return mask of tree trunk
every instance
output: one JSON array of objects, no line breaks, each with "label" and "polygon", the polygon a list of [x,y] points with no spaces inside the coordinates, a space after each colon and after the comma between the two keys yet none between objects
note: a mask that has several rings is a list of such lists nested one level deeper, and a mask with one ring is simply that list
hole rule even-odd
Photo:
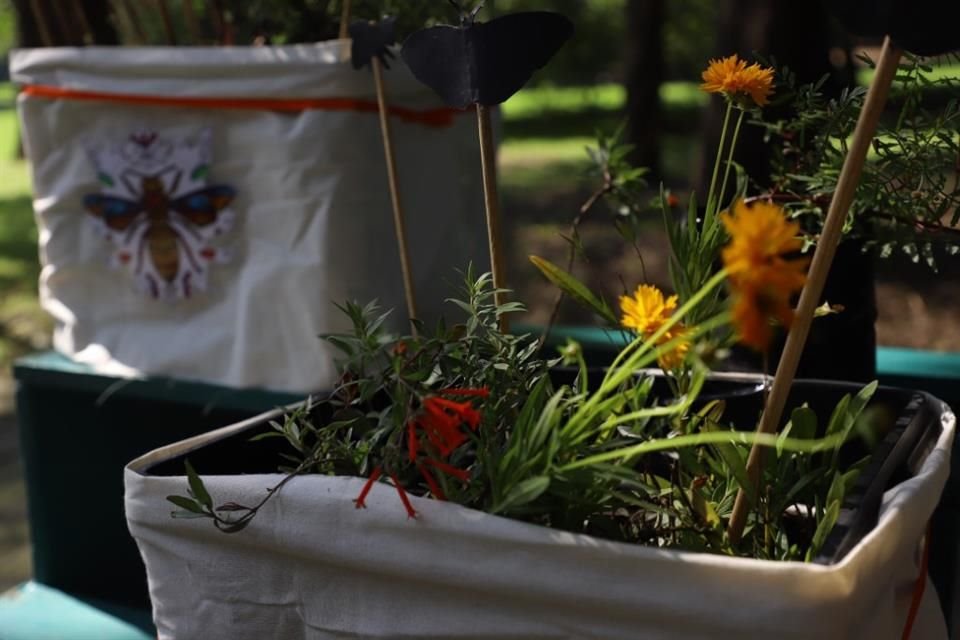
[{"label": "tree trunk", "polygon": [[659,92],[663,77],[664,62],[663,58],[662,27],[665,16],[665,0],[628,0],[626,7],[626,17],[628,29],[626,76],[628,129],[627,140],[635,147],[631,160],[637,165],[650,168],[652,180],[659,180],[661,175],[660,158],[660,134],[662,122]]}]

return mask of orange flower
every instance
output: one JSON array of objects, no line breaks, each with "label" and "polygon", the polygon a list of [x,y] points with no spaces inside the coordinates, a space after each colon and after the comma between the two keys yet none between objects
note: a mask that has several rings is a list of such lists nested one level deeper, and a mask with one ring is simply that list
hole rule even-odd
[{"label": "orange flower", "polygon": [[805,270],[809,260],[801,258],[787,259],[786,255],[797,251],[803,246],[798,237],[799,225],[787,220],[782,208],[769,203],[757,203],[750,207],[738,200],[734,205],[732,215],[728,212],[721,214],[721,220],[732,239],[722,252],[722,258],[734,294],[733,321],[742,342],[759,351],[766,350],[772,337],[771,319],[786,327],[790,327],[793,316],[791,297],[802,289],[806,279]]},{"label": "orange flower", "polygon": [[803,244],[799,237],[799,227],[797,223],[788,221],[782,208],[772,203],[758,202],[749,207],[741,199],[733,204],[733,213],[725,212],[721,214],[721,220],[732,240],[722,251],[722,260],[732,282],[738,287],[751,286],[771,286],[793,292],[801,289],[805,281],[806,260],[786,260],[784,255],[799,251]]},{"label": "orange flower", "polygon": [[768,290],[748,288],[738,291],[732,312],[734,325],[743,344],[757,351],[766,351],[773,337],[773,328],[770,319],[775,319],[783,326],[789,328],[792,323],[794,313],[788,297],[769,295]]},{"label": "orange flower", "polygon": [[[639,285],[633,296],[621,296],[620,303],[622,314],[622,325],[647,338],[656,333],[671,317],[677,306],[677,296],[673,295],[666,298],[657,287],[650,285]],[[658,356],[658,364],[664,369],[673,369],[681,365],[689,348],[689,342],[682,341],[673,349]],[[685,335],[686,329],[678,323],[660,337],[658,346]]]},{"label": "orange flower", "polygon": [[748,65],[746,61],[740,59],[735,54],[726,58],[711,60],[707,68],[702,74],[703,83],[700,88],[706,92],[720,93],[731,99],[737,98],[738,94],[748,95],[757,106],[765,106],[769,101],[769,97],[773,90],[773,69],[762,67],[756,63]]}]

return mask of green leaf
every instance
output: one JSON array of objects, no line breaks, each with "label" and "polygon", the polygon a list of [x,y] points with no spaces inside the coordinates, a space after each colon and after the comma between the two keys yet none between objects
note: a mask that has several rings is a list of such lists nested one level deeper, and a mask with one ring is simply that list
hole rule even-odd
[{"label": "green leaf", "polygon": [[99,181],[106,186],[113,187],[115,183],[112,177],[108,174],[104,172],[98,172],[97,176]]},{"label": "green leaf", "polygon": [[840,508],[840,503],[836,500],[828,506],[819,522],[806,555],[806,561],[810,562],[819,552],[836,523],[839,516]]},{"label": "green leaf", "polygon": [[185,465],[190,490],[194,498],[201,504],[212,509],[213,502],[202,481],[188,460],[186,460]]},{"label": "green leaf", "polygon": [[197,514],[204,514],[206,513],[202,506],[195,500],[184,496],[171,495],[166,497],[167,500],[182,509]]},{"label": "green leaf", "polygon": [[749,474],[747,473],[745,459],[740,450],[733,444],[722,443],[713,445],[714,450],[718,453],[732,474],[738,485],[746,494],[750,504],[756,504],[756,492],[754,483],[750,482]]},{"label": "green leaf", "polygon": [[201,164],[196,166],[191,173],[191,179],[196,180],[204,179],[207,175],[209,170],[209,165],[205,164]]},{"label": "green leaf", "polygon": [[847,414],[848,407],[850,403],[851,398],[848,394],[843,396],[834,409],[827,427],[826,436],[834,435],[843,431],[845,426],[845,418]]},{"label": "green leaf", "polygon": [[791,436],[800,439],[812,439],[816,437],[817,425],[817,415],[809,406],[804,405],[793,410],[791,414]]},{"label": "green leaf", "polygon": [[710,501],[706,499],[702,492],[697,490],[688,490],[688,496],[694,511],[701,520],[708,526],[713,528],[717,527],[721,524],[721,520],[714,506]]},{"label": "green leaf", "polygon": [[591,309],[612,325],[619,326],[619,320],[607,304],[595,296],[585,285],[570,274],[552,263],[537,256],[529,256],[530,260],[541,272],[544,276],[564,292],[579,303]]},{"label": "green leaf", "polygon": [[833,476],[826,500],[827,504],[831,504],[835,502],[842,503],[844,498],[846,485],[845,483],[844,474],[837,473]]},{"label": "green leaf", "polygon": [[502,513],[525,505],[535,500],[539,497],[546,491],[550,484],[550,478],[547,476],[537,476],[523,481],[512,488],[503,501],[494,511]]}]

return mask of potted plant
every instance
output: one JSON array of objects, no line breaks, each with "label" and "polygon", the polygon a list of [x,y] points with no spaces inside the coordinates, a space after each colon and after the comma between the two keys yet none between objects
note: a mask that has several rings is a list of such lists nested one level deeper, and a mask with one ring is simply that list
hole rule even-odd
[{"label": "potted plant", "polygon": [[[666,221],[675,255],[675,297],[643,283],[621,299],[619,314],[563,270],[537,259],[539,269],[567,292],[636,335],[605,371],[589,371],[577,344],[568,343],[554,359],[540,353],[537,339],[504,332],[504,316],[520,308],[486,275],[465,274],[464,294],[453,302],[465,315],[463,322],[430,327],[415,321],[412,336],[391,335],[375,305],[344,304],[354,330],[325,338],[344,355],[339,382],[329,396],[154,451],[131,463],[126,470],[128,524],[145,557],[160,638],[495,637],[800,637],[861,638],[944,635],[943,616],[933,602],[917,552],[947,476],[955,420],[946,405],[930,396],[899,390],[799,380],[779,372],[769,389],[765,377],[724,378],[709,373],[728,345],[739,341],[762,352],[769,350],[774,322],[803,329],[813,316],[801,239],[799,226],[775,202],[745,204],[741,192],[728,199],[719,176],[733,169],[722,143],[702,220]],[[705,87],[724,95],[733,114],[763,103],[771,91],[772,71],[734,58],[710,63]],[[822,288],[822,260],[814,259],[809,278]],[[780,367],[797,357],[789,343]],[[833,234],[826,224],[821,248]],[[174,518],[160,505],[174,503]],[[803,289],[797,312],[792,300]]]}]

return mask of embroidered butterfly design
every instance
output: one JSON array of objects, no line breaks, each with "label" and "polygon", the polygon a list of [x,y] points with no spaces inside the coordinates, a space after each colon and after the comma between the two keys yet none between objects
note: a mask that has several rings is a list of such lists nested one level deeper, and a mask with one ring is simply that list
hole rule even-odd
[{"label": "embroidered butterfly design", "polygon": [[[205,179],[208,168],[208,151],[197,147],[188,147],[156,154],[156,133],[131,135],[130,140],[142,148],[142,153],[128,144],[118,153],[103,153],[99,156],[98,175],[105,188],[101,193],[85,195],[83,205],[97,222],[99,227],[117,248],[112,260],[114,266],[128,269],[133,275],[139,288],[155,298],[189,297],[196,291],[206,289],[208,264],[225,261],[226,253],[210,244],[213,238],[228,231],[235,215],[228,208],[237,192],[228,185],[205,186]],[[111,171],[111,161],[121,156],[127,160],[123,169]],[[186,179],[183,162],[196,162]]]}]

